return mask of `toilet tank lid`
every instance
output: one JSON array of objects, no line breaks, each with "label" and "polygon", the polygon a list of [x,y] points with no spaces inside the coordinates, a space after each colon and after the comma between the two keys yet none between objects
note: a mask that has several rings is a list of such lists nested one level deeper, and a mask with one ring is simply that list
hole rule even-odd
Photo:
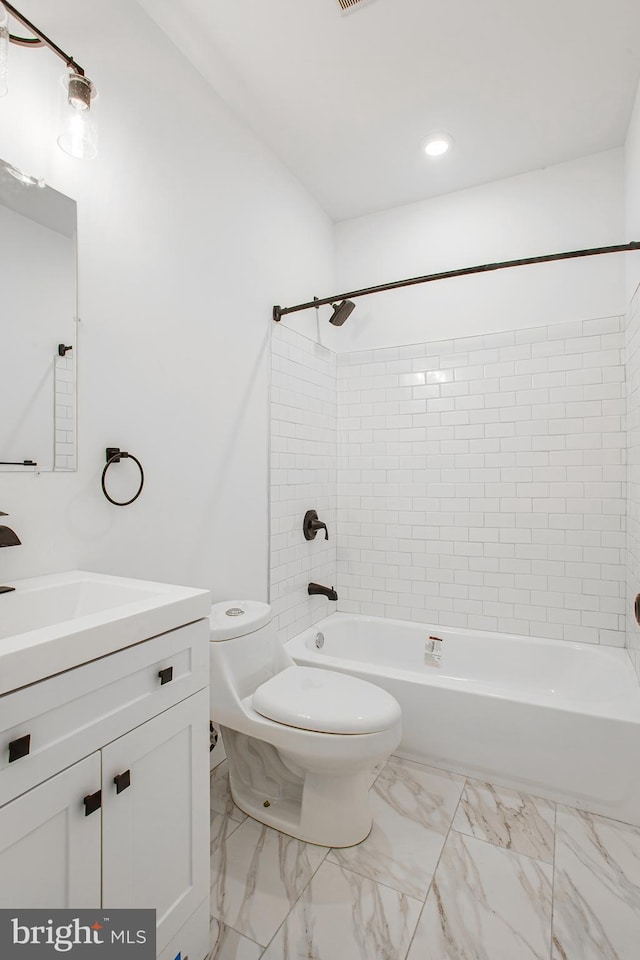
[{"label": "toilet tank lid", "polygon": [[216,603],[212,605],[209,619],[211,641],[222,641],[240,637],[251,633],[270,622],[272,618],[272,611],[270,605],[261,601],[231,600]]}]

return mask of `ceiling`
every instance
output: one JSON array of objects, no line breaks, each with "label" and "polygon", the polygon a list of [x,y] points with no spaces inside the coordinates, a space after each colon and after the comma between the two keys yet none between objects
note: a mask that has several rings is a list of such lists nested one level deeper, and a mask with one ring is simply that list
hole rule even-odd
[{"label": "ceiling", "polygon": [[[364,0],[345,15],[336,0],[138,0],[230,106],[267,143],[335,220],[342,220],[547,166],[623,145],[640,74],[640,3],[636,0],[537,0],[528,4],[506,0]],[[455,139],[454,149],[444,159],[428,160],[421,149],[428,133],[444,129]]]}]

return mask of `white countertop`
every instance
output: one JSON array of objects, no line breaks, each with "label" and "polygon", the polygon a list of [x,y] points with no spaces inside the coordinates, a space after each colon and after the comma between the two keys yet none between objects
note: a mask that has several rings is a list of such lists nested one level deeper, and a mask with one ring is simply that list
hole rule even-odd
[{"label": "white countertop", "polygon": [[157,635],[208,616],[211,605],[210,591],[160,583],[110,576],[82,571],[70,571],[65,573],[14,581],[15,592],[0,595],[0,696],[19,688],[133,645]]}]

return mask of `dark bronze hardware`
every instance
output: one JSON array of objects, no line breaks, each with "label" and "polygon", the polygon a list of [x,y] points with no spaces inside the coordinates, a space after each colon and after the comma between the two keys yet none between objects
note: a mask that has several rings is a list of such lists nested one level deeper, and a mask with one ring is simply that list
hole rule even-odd
[{"label": "dark bronze hardware", "polygon": [[9,763],[14,762],[26,756],[30,753],[30,743],[31,735],[28,734],[10,742],[9,745]]},{"label": "dark bronze hardware", "polygon": [[126,771],[114,777],[114,783],[116,786],[116,794],[119,794],[128,788],[131,783],[131,774],[129,768]]},{"label": "dark bronze hardware", "polygon": [[308,583],[308,595],[312,596],[317,595],[322,595],[335,602],[339,599],[337,593],[333,587],[329,587],[315,583]]},{"label": "dark bronze hardware", "polygon": [[10,547],[22,544],[16,533],[10,528],[6,526],[0,526],[0,547]]},{"label": "dark bronze hardware", "polygon": [[6,2],[4,5],[10,14],[24,26],[31,33],[35,34],[35,38],[27,37],[27,38],[10,35],[11,41],[23,46],[39,46],[44,45],[50,49],[53,53],[66,63],[68,68],[73,70],[81,76],[85,77],[85,71],[72,57],[67,54],[36,26],[23,15],[10,3]]},{"label": "dark bronze hardware", "polygon": [[173,667],[172,666],[161,669],[158,673],[158,677],[160,678],[161,685],[171,682],[173,678]]},{"label": "dark bronze hardware", "polygon": [[[104,495],[109,502],[117,506],[124,506],[129,505],[135,501],[140,495],[144,486],[145,481],[143,468],[139,460],[134,455],[115,447],[106,448],[106,464],[103,470],[101,480],[101,484]],[[139,487],[133,497],[125,501],[117,501],[111,497],[106,488],[106,474],[111,465],[115,463],[119,463],[123,459],[130,459],[137,465],[140,475]]]},{"label": "dark bronze hardware", "polygon": [[272,319],[278,323],[283,316],[313,308],[318,308],[325,305],[333,305],[337,301],[351,300],[372,294],[440,280],[496,271],[502,269],[556,261],[581,258],[613,253],[640,250],[640,241],[634,241],[627,243],[519,259],[478,265],[400,280],[338,294],[323,298],[314,297],[314,300],[288,307],[276,305],[272,309]]},{"label": "dark bronze hardware", "polygon": [[85,808],[85,817],[90,815],[102,807],[101,789],[92,794],[85,796],[83,800]]},{"label": "dark bronze hardware", "polygon": [[319,530],[323,529],[325,533],[325,540],[328,540],[328,532],[326,524],[319,520],[317,512],[314,510],[310,510],[305,513],[303,524],[303,532],[306,540],[314,540]]}]

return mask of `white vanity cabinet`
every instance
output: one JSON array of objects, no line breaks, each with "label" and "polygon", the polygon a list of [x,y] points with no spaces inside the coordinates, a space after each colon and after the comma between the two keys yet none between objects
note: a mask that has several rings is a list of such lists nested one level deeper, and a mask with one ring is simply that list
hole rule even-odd
[{"label": "white vanity cabinet", "polygon": [[208,953],[209,898],[209,688],[208,621],[199,620],[0,697],[0,907],[148,907],[157,909],[157,953],[159,960],[173,960],[179,953],[190,960],[202,960]]},{"label": "white vanity cabinet", "polygon": [[[102,893],[104,905],[111,907],[154,907],[157,911],[158,946],[168,943],[210,892],[208,729],[209,699],[208,690],[203,690],[109,745],[102,752],[103,795],[102,828],[103,842]],[[122,774],[129,786],[117,793]]]},{"label": "white vanity cabinet", "polygon": [[31,790],[23,796],[0,808],[0,907],[5,908],[45,907],[56,908],[90,908],[101,905],[101,816],[85,816],[83,798],[101,787],[100,753],[95,753]]}]

